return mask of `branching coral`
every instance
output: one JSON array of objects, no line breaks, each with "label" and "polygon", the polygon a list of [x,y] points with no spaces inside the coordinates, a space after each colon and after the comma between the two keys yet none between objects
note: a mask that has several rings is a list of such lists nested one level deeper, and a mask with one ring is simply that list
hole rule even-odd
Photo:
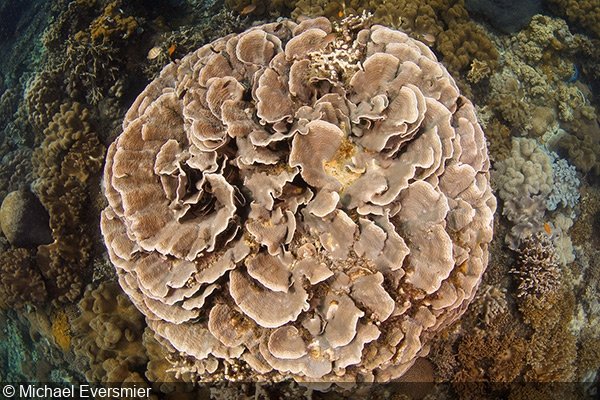
[{"label": "branching coral", "polygon": [[426,1],[420,0],[403,0],[392,2],[385,2],[373,0],[354,0],[334,2],[328,1],[313,1],[299,0],[292,14],[294,17],[323,15],[331,18],[374,11],[374,22],[402,29],[416,38],[424,41],[430,45],[443,56],[442,61],[451,72],[458,75],[468,71],[474,60],[486,65],[492,71],[497,67],[498,54],[486,32],[470,20],[463,1],[447,0]]},{"label": "branching coral", "polygon": [[516,278],[518,286],[517,291],[517,297],[532,296],[539,298],[549,293],[557,290],[561,284],[561,274],[560,267],[557,255],[553,245],[546,233],[539,232],[523,240],[517,254],[517,266],[510,271]]},{"label": "branching coral", "polygon": [[146,317],[156,336],[180,352],[186,361],[179,367],[207,379],[224,376],[225,371],[239,371],[230,380],[293,378],[298,381],[389,380],[402,375],[428,348],[428,338],[461,315],[472,298],[487,263],[495,203],[489,184],[489,161],[484,137],[471,102],[460,95],[454,81],[427,47],[402,33],[380,26],[347,31],[366,50],[358,61],[363,65],[348,77],[311,75],[317,61],[310,56],[330,45],[333,31],[328,19],[319,18],[296,23],[286,20],[253,28],[239,35],[231,35],[211,43],[169,66],[143,91],[127,113],[120,137],[109,147],[104,176],[105,192],[109,205],[102,214],[101,227],[111,260],[116,266],[120,285]]},{"label": "branching coral", "polygon": [[122,0],[113,0],[104,7],[102,14],[92,21],[89,28],[92,41],[97,42],[107,42],[117,40],[125,40],[132,36],[139,27],[138,23],[133,16],[125,16],[121,8],[122,4]]},{"label": "branching coral", "polygon": [[571,78],[579,63],[585,48],[590,47],[588,39],[578,34],[572,34],[564,20],[536,14],[527,28],[512,36],[499,39],[502,50],[501,66],[490,78],[490,90],[486,102],[494,107],[500,117],[513,128],[530,131],[537,136],[542,135],[557,118],[563,122],[581,119],[595,119],[588,98]]},{"label": "branching coral", "polygon": [[38,256],[39,267],[48,280],[50,293],[60,301],[72,301],[79,295],[82,288],[82,277],[86,272],[90,247],[89,234],[86,230],[83,213],[88,197],[88,185],[99,171],[104,153],[104,149],[89,123],[89,112],[78,103],[61,105],[61,112],[55,115],[52,122],[45,130],[45,139],[34,155],[34,166],[38,177],[32,187],[49,213],[53,239],[53,243],[39,247]]}]

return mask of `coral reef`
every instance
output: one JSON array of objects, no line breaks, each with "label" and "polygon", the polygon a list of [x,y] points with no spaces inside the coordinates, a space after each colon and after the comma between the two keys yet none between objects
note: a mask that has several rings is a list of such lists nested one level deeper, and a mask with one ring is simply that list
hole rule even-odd
[{"label": "coral reef", "polygon": [[31,148],[20,146],[6,152],[0,159],[0,199],[4,199],[8,193],[19,189],[32,180],[32,170],[33,170],[31,161],[32,153]]},{"label": "coral reef", "polygon": [[[564,20],[536,14],[527,28],[514,35],[497,39],[503,52],[499,68],[489,77],[489,88],[483,100],[498,119],[512,129],[538,138],[552,150],[560,149],[568,154],[568,158],[579,170],[586,172],[593,170],[600,171],[599,158],[600,147],[595,110],[591,103],[592,94],[585,85],[573,78],[574,71],[578,71],[576,65],[596,61],[599,56],[593,56],[590,49],[595,47],[586,36],[572,33]],[[587,73],[593,80],[593,69]]]},{"label": "coral reef", "polygon": [[141,339],[145,328],[144,319],[115,282],[103,282],[96,288],[86,290],[82,299],[79,303],[81,315],[73,321],[71,330],[73,347],[75,354],[88,360],[89,369],[84,373],[89,382],[111,383],[132,382],[145,382],[143,376],[148,359]]},{"label": "coral reef", "polygon": [[589,32],[599,38],[600,38],[600,5],[597,1],[591,0],[547,0],[547,2],[551,7],[552,10],[565,17],[569,22],[580,25]]},{"label": "coral reef", "polygon": [[[0,380],[150,384],[160,398],[297,398],[297,384],[236,385],[232,381],[386,380],[453,382],[431,392],[403,392],[395,384],[391,398],[580,398],[579,385],[528,385],[527,382],[597,382],[600,364],[600,194],[595,183],[600,175],[600,125],[595,107],[600,88],[600,39],[596,1],[549,0],[550,10],[567,21],[541,14],[522,31],[502,35],[487,28],[510,29],[514,19],[495,18],[480,26],[469,17],[490,7],[538,2],[440,0],[24,0],[20,6],[0,4]],[[456,89],[475,103],[494,167],[492,183],[502,200],[503,212],[494,215],[494,236],[489,245],[493,200],[489,199],[486,151],[471,105]],[[104,212],[104,238],[117,271],[109,261],[98,225],[100,211],[108,206],[97,180],[105,149],[123,131],[108,157],[106,187],[111,206]],[[430,47],[455,81],[437,63],[428,49],[397,32],[378,27],[363,30],[364,11],[373,12],[370,22],[400,29]],[[50,215],[34,219],[24,195],[32,188]],[[51,225],[50,237],[31,239],[29,227]],[[461,176],[456,165],[477,163],[476,178]],[[424,89],[428,76],[449,80],[428,90]],[[151,79],[156,79],[135,102],[120,130],[125,111]],[[444,244],[441,258],[424,239]],[[343,398],[341,393],[312,393],[313,398]],[[278,17],[298,16],[298,25]],[[73,303],[90,282],[79,306]],[[331,23],[306,17],[325,15]],[[418,266],[436,266],[430,275]],[[389,193],[394,187],[403,186],[395,198]],[[421,199],[431,205],[423,216]],[[510,9],[525,19],[531,13]],[[474,182],[465,190],[451,187]],[[212,381],[210,392],[200,381]],[[417,230],[425,223],[432,231]]]},{"label": "coral reef", "polygon": [[13,308],[19,308],[23,307],[27,304],[39,304],[46,299],[46,287],[43,279],[40,273],[35,266],[35,261],[32,252],[26,249],[11,249],[0,252],[0,309]]},{"label": "coral reef", "polygon": [[35,151],[33,160],[37,178],[32,186],[34,191],[50,215],[50,226],[52,230],[53,243],[39,247],[37,258],[39,266],[49,285],[48,289],[52,296],[60,301],[71,301],[78,297],[83,286],[82,278],[87,272],[90,244],[84,212],[88,198],[88,186],[99,172],[104,154],[104,149],[89,123],[89,111],[77,103],[62,105],[59,111],[44,131],[45,138],[42,144]]},{"label": "coral reef", "polygon": [[521,297],[533,296],[539,298],[557,290],[561,285],[561,274],[559,261],[554,247],[548,236],[545,232],[539,232],[522,240],[521,245],[517,252],[517,266],[510,271],[516,278],[518,286],[516,296]]},{"label": "coral reef", "polygon": [[[141,93],[126,115],[123,132],[108,150],[104,181],[109,206],[102,213],[101,229],[121,284],[161,342],[167,342],[184,357],[175,364],[178,373],[233,380],[293,378],[298,381],[389,380],[402,375],[428,349],[427,340],[461,315],[472,298],[487,263],[495,200],[490,190],[486,143],[471,102],[460,95],[455,83],[428,48],[403,33],[380,26],[366,28],[354,16],[332,26],[325,17],[296,23],[287,20],[255,27],[239,35],[231,35],[211,43],[169,66]],[[325,57],[314,57],[315,52],[334,52],[345,45],[356,50],[362,69],[347,67],[344,74],[323,74]]]},{"label": "coral reef", "polygon": [[[511,232],[506,239],[511,249],[517,250],[522,239],[543,231],[554,230],[554,244],[561,248],[562,259],[572,261],[572,250],[567,234],[574,216],[573,210],[579,200],[579,188],[580,182],[573,167],[555,153],[549,151],[534,139],[524,138],[513,138],[511,156],[496,163],[493,173],[493,182],[497,189],[499,197],[503,200],[503,213],[513,225]],[[547,212],[559,209],[569,211],[569,214],[555,213],[552,218]]]},{"label": "coral reef", "polygon": [[374,12],[373,22],[401,29],[417,39],[423,41],[432,46],[442,57],[442,62],[458,80],[462,74],[467,72],[475,60],[492,71],[497,67],[498,54],[486,31],[471,20],[462,0],[438,0],[434,1],[412,0],[404,0],[393,2],[385,2],[374,0],[354,0],[337,2],[298,0],[296,8],[291,15],[296,18],[300,16],[318,16],[323,15],[332,19],[354,14],[359,15],[364,12]]}]

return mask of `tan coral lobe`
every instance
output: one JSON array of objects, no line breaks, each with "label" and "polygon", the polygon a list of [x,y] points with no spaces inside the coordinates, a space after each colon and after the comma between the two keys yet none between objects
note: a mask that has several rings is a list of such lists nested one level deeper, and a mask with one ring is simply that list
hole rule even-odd
[{"label": "tan coral lobe", "polygon": [[[425,45],[386,27],[359,28],[330,24],[324,17],[297,24],[289,20],[254,27],[240,35],[231,34],[201,48],[169,66],[139,96],[126,115],[122,133],[108,150],[104,179],[105,192],[109,205],[102,214],[102,231],[121,286],[144,315],[158,338],[201,364],[221,366],[207,370],[206,380],[232,362],[245,364],[251,375],[227,376],[231,379],[318,381],[383,381],[398,378],[428,349],[428,341],[440,329],[459,318],[474,295],[486,266],[496,203],[489,184],[489,161],[484,137],[471,102],[460,95],[453,79]],[[332,66],[321,62],[334,58]]]}]

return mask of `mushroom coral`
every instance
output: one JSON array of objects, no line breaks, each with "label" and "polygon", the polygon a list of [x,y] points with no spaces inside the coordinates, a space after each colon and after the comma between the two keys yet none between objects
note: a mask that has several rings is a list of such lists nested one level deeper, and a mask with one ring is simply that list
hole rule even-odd
[{"label": "mushroom coral", "polygon": [[[418,358],[428,353],[428,339],[461,315],[473,297],[487,263],[496,201],[489,184],[489,163],[485,139],[471,102],[460,94],[454,81],[427,46],[385,26],[365,27],[361,17],[351,17],[334,26],[323,17],[297,23],[287,20],[260,26],[216,40],[170,65],[141,93],[125,116],[122,133],[108,150],[103,184],[109,205],[102,213],[101,230],[121,284],[159,339],[192,359],[216,361],[221,368],[235,360],[251,373],[239,379],[293,379],[297,381],[386,381],[401,376]],[[331,64],[335,74],[321,61],[339,56],[347,61]]]}]

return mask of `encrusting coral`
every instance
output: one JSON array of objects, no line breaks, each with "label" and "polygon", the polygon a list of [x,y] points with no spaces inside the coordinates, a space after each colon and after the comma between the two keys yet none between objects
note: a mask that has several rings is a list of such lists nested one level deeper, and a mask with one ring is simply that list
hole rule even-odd
[{"label": "encrusting coral", "polygon": [[[144,315],[158,338],[180,352],[203,379],[223,377],[226,369],[230,380],[293,378],[298,381],[389,380],[402,375],[428,348],[428,339],[461,315],[473,297],[486,265],[496,203],[489,185],[489,164],[485,140],[470,101],[460,95],[455,83],[427,46],[385,26],[364,27],[361,17],[351,17],[334,26],[324,17],[296,23],[287,20],[255,27],[239,35],[232,34],[207,45],[169,66],[140,95],[125,116],[123,132],[108,150],[104,179],[105,194],[110,205],[102,212],[101,229],[121,286]],[[347,65],[342,74],[328,75],[315,54],[333,52],[345,45],[355,50],[362,69]]]}]

